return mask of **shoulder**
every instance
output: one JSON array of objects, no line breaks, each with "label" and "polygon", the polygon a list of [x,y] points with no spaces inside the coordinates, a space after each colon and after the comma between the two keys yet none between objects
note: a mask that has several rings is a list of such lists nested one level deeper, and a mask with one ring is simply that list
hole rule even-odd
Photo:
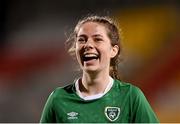
[{"label": "shoulder", "polygon": [[125,88],[131,90],[141,90],[139,88],[131,83],[118,80],[115,79],[114,81],[115,85],[121,88]]},{"label": "shoulder", "polygon": [[69,94],[73,94],[74,92],[74,82],[73,84],[69,84],[65,86],[61,87],[57,87],[51,94],[50,96],[54,98],[61,97],[65,96]]},{"label": "shoulder", "polygon": [[128,82],[124,82],[119,80],[114,80],[116,87],[118,87],[118,89],[120,89],[122,91],[126,91],[133,95],[134,96],[135,95],[136,96],[140,94],[142,94],[142,92],[140,88]]}]

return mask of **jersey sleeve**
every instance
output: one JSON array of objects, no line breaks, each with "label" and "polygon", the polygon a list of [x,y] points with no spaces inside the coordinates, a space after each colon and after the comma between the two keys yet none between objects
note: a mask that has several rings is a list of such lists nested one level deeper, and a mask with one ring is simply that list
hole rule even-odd
[{"label": "jersey sleeve", "polygon": [[45,105],[41,116],[40,123],[54,123],[55,122],[55,118],[53,106],[53,98],[54,92],[52,92],[48,98]]},{"label": "jersey sleeve", "polygon": [[132,90],[132,96],[131,94],[132,104],[133,102],[132,107],[132,122],[139,123],[157,123],[159,122],[155,114],[146,98],[143,93],[140,89],[134,86]]}]

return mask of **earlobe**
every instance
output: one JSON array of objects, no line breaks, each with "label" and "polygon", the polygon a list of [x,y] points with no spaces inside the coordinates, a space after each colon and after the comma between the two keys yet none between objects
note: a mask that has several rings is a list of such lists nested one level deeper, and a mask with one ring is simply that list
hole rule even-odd
[{"label": "earlobe", "polygon": [[117,45],[114,45],[112,48],[111,54],[111,58],[113,58],[118,54],[119,48]]}]

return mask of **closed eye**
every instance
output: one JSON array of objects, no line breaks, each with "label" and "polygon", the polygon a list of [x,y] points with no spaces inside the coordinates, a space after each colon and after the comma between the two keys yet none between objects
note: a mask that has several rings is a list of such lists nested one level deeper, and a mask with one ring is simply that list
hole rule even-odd
[{"label": "closed eye", "polygon": [[76,40],[81,43],[87,42],[86,41],[86,39],[82,37],[81,37]]},{"label": "closed eye", "polygon": [[101,38],[94,38],[94,41],[99,42],[99,41],[103,41],[103,39]]},{"label": "closed eye", "polygon": [[81,43],[85,43],[87,41],[88,37],[86,35],[82,34],[82,35],[77,36],[77,41]]}]

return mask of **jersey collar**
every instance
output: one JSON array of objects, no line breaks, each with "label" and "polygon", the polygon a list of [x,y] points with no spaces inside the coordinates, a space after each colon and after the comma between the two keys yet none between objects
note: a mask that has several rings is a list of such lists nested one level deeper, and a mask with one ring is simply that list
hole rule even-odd
[{"label": "jersey collar", "polygon": [[75,85],[76,92],[78,96],[84,100],[93,100],[98,99],[102,97],[110,90],[113,85],[114,80],[110,75],[109,78],[109,82],[106,88],[103,93],[99,93],[94,95],[87,96],[83,96],[79,89],[79,82],[80,78],[76,80]]}]

